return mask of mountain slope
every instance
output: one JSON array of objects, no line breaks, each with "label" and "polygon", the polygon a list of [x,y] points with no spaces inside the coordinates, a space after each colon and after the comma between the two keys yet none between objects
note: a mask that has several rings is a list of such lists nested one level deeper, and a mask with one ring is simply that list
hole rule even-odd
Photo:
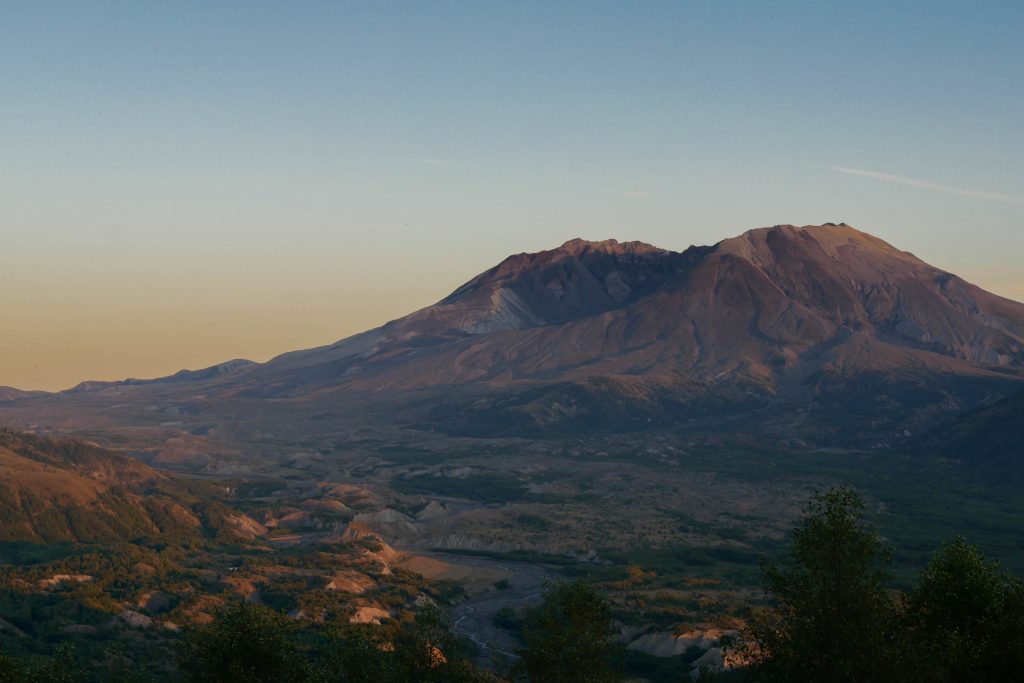
[{"label": "mountain slope", "polygon": [[46,395],[46,392],[38,391],[26,391],[17,389],[13,387],[4,386],[0,386],[0,402],[5,401],[11,401],[23,398],[27,398],[35,396],[42,396]]},{"label": "mountain slope", "polygon": [[248,373],[257,382],[295,374],[285,390],[329,384],[375,389],[532,380],[580,379],[608,375],[683,377],[722,384],[724,376],[774,389],[784,378],[826,368],[841,372],[924,364],[936,369],[972,374],[1024,365],[1024,306],[990,294],[848,226],[779,227],[752,231],[714,246],[675,253],[636,244],[570,242],[551,252],[513,257],[460,288],[437,305],[331,347],[286,355]]},{"label": "mountain slope", "polygon": [[747,425],[833,442],[869,445],[921,430],[940,415],[968,409],[1012,392],[1024,377],[1024,305],[995,296],[845,224],[760,228],[710,246],[672,252],[641,243],[571,241],[550,251],[512,256],[459,288],[436,305],[329,346],[285,354],[264,364],[234,363],[154,381],[87,387],[90,404],[150,400],[182,402],[193,412],[266,398],[304,406],[373,406],[373,419],[405,422],[443,431],[511,435],[676,425],[748,415]]},{"label": "mountain slope", "polygon": [[246,518],[223,508],[219,503],[191,496],[167,476],[138,461],[77,440],[44,438],[0,428],[0,541],[28,541],[52,543],[62,541],[102,542],[171,535],[176,537],[209,535],[237,527]]},{"label": "mountain slope", "polygon": [[67,394],[83,393],[115,387],[193,382],[212,379],[231,374],[237,371],[256,364],[252,361],[244,359],[236,359],[198,370],[191,370],[183,369],[169,376],[150,379],[141,379],[131,378],[119,381],[85,381],[63,392]]},{"label": "mountain slope", "polygon": [[1024,390],[991,405],[983,407],[948,421],[917,439],[912,444],[913,449],[919,452],[957,458],[971,465],[997,468],[1005,477],[1007,473],[1024,474]]},{"label": "mountain slope", "polygon": [[828,423],[823,432],[838,440],[873,431],[890,436],[917,429],[937,412],[963,409],[1011,390],[1024,367],[1024,305],[992,295],[848,225],[761,228],[714,245],[676,253],[637,243],[572,241],[553,251],[514,256],[455,291],[439,304],[332,346],[289,354],[225,380],[222,390],[252,397],[320,396],[325,393],[445,391],[428,422],[435,428],[476,433],[525,433],[533,429],[640,427],[785,405],[791,423]]}]

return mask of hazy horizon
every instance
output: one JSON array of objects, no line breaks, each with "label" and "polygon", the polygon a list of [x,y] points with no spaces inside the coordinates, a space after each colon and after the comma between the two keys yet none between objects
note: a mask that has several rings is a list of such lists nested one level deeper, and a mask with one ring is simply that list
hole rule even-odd
[{"label": "hazy horizon", "polygon": [[286,351],[329,343],[433,303],[509,254],[552,248],[573,237],[646,241],[672,250],[716,242],[760,225],[847,222],[1002,296],[1024,301],[1024,138],[1021,134],[1024,8],[1010,4],[918,3],[821,9],[800,4],[576,4],[340,6],[324,2],[289,8],[224,2],[216,7],[54,3],[9,8],[0,27],[0,71],[7,77],[0,116],[4,164],[0,165],[0,284],[7,294],[0,329],[0,384],[26,389],[64,389],[81,381],[160,376],[240,357],[261,361]]}]

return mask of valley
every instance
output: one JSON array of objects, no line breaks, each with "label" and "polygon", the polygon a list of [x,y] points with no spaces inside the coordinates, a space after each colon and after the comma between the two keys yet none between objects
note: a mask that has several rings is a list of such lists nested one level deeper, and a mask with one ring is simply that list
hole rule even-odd
[{"label": "valley", "polygon": [[[777,556],[809,493],[843,482],[865,492],[884,535],[902,552],[894,558],[898,580],[909,581],[953,529],[968,536],[1011,569],[1020,570],[1021,546],[1016,530],[1024,521],[1024,509],[1012,486],[1002,486],[990,478],[970,483],[956,462],[886,451],[788,450],[728,441],[717,435],[659,433],[562,441],[410,439],[395,431],[387,441],[329,435],[319,444],[309,441],[275,465],[271,454],[279,443],[249,445],[238,450],[265,454],[246,463],[229,460],[178,462],[168,476],[196,482],[191,488],[253,524],[184,540],[186,550],[161,550],[160,534],[125,545],[101,544],[86,552],[114,553],[111,560],[68,559],[40,563],[24,545],[5,561],[24,568],[7,570],[8,581],[36,584],[57,575],[116,575],[106,563],[123,554],[135,564],[163,567],[157,573],[102,586],[93,581],[30,592],[53,609],[50,628],[72,629],[82,643],[107,642],[112,634],[163,628],[172,642],[175,628],[205,621],[225,600],[245,599],[309,619],[391,620],[425,591],[450,608],[455,632],[475,644],[479,663],[501,665],[519,645],[509,629],[537,599],[546,579],[586,578],[609,598],[622,641],[634,656],[680,657],[691,645],[675,647],[674,635],[739,630],[761,602],[759,558]],[[22,632],[33,633],[10,602],[2,617]],[[167,596],[171,612],[141,608],[151,594]],[[93,604],[85,613],[56,610],[54,589],[63,604]]]},{"label": "valley", "polygon": [[372,623],[399,629],[425,595],[441,605],[476,662],[499,669],[516,657],[518,630],[551,579],[585,579],[606,598],[630,666],[660,681],[722,656],[722,639],[735,638],[766,603],[759,561],[780,556],[811,493],[845,483],[861,492],[886,541],[899,550],[892,565],[897,586],[909,586],[936,548],[959,533],[1014,572],[1024,571],[1024,510],[1016,452],[1024,371],[1024,305],[993,296],[845,224],[777,226],[678,253],[636,243],[570,241],[556,250],[512,256],[427,309],[327,347],[287,354],[264,364],[237,361],[157,379],[86,383],[59,393],[5,391],[0,397],[0,489],[1,630],[14,635],[18,651],[43,654],[54,639],[68,639],[97,659],[111,640],[124,640],[132,657],[166,659],[181,631],[204,623],[232,600],[264,605],[298,622],[317,625]]}]

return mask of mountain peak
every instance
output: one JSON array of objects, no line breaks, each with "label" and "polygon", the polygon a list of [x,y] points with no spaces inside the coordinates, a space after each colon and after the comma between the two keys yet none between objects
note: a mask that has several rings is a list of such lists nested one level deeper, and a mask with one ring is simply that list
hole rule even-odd
[{"label": "mountain peak", "polygon": [[806,425],[850,425],[856,411],[857,429],[874,443],[881,433],[899,434],[951,406],[971,406],[1024,384],[1024,305],[993,295],[845,223],[814,226],[777,225],[755,229],[710,246],[670,252],[639,242],[571,240],[553,250],[513,255],[464,284],[440,302],[368,332],[319,349],[293,352],[264,364],[231,363],[154,382],[123,382],[116,392],[95,392],[121,404],[125,392],[145,392],[190,403],[236,396],[315,400],[374,392],[424,392],[402,409],[431,421],[450,409],[460,425],[507,424],[511,434],[523,429],[600,428],[626,411],[625,425],[678,424],[716,414],[740,414],[757,406],[777,409]]},{"label": "mountain peak", "polygon": [[592,241],[579,238],[574,238],[567,241],[558,248],[551,251],[557,253],[567,253],[575,255],[591,251],[613,254],[663,253],[665,250],[640,241],[634,241],[620,242],[615,239],[607,239],[599,241]]},{"label": "mountain peak", "polygon": [[719,253],[739,256],[763,268],[788,262],[795,267],[802,263],[813,263],[849,272],[856,270],[857,279],[866,275],[870,270],[872,279],[880,273],[906,270],[938,272],[908,252],[902,251],[881,239],[844,223],[827,223],[807,226],[781,225],[752,229],[736,237],[724,240],[717,245]]},{"label": "mountain peak", "polygon": [[789,224],[780,224],[768,227],[755,228],[746,231],[734,239],[746,239],[750,241],[762,241],[770,237],[792,239],[813,239],[817,241],[848,241],[861,242],[866,241],[883,242],[870,234],[859,230],[845,223],[838,223],[828,222],[820,225],[806,225],[800,226]]}]

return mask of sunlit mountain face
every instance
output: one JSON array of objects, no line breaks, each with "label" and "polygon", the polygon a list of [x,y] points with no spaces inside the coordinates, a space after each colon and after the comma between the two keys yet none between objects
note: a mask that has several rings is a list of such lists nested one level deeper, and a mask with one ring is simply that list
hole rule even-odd
[{"label": "sunlit mountain face", "polygon": [[1024,375],[1024,305],[996,296],[846,224],[760,228],[709,246],[675,252],[636,242],[572,240],[553,250],[512,256],[465,284],[437,304],[327,347],[289,353],[262,364],[234,361],[157,380],[83,384],[67,393],[15,404],[26,410],[91,410],[103,405],[157,401],[174,403],[185,421],[272,401],[276,411],[323,414],[316,428],[358,419],[459,434],[533,435],[595,430],[633,431],[728,418],[815,442],[875,445],[920,432],[941,416],[977,406],[1013,391]]}]

